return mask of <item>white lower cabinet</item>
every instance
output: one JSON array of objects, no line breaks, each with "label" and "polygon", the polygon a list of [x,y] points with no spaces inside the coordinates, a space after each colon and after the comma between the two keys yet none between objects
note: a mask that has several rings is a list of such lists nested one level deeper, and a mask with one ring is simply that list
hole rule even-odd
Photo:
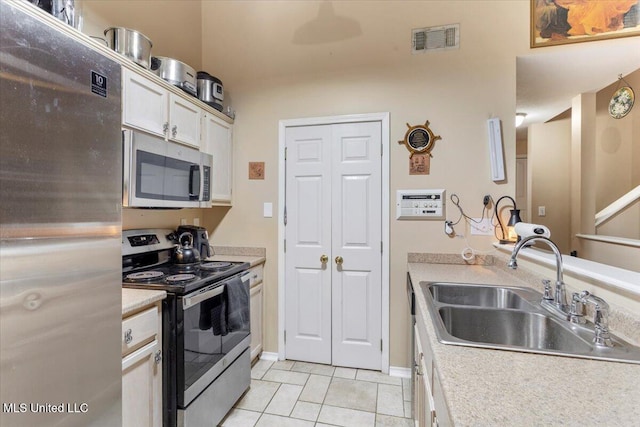
[{"label": "white lower cabinet", "polygon": [[122,426],[127,427],[153,427],[162,425],[162,370],[161,315],[160,302],[152,306],[123,319],[122,336]]},{"label": "white lower cabinet", "polygon": [[260,356],[263,346],[263,297],[264,293],[263,274],[263,264],[260,264],[249,269],[250,276],[250,311],[251,333],[251,361]]},{"label": "white lower cabinet", "polygon": [[414,360],[417,364],[414,367],[416,380],[414,385],[413,396],[415,404],[414,422],[417,427],[424,427],[439,426],[443,427],[451,425],[448,414],[448,412],[437,373],[433,365],[431,350],[425,341],[424,346],[420,336],[419,329],[416,325],[414,332]]},{"label": "white lower cabinet", "polygon": [[414,359],[416,366],[414,366],[416,380],[414,386],[413,394],[415,401],[415,411],[414,418],[418,427],[426,427],[436,425],[434,422],[435,418],[435,411],[433,399],[433,394],[431,389],[430,372],[430,367],[427,366],[427,361],[421,341],[418,334],[417,328],[415,328]]}]

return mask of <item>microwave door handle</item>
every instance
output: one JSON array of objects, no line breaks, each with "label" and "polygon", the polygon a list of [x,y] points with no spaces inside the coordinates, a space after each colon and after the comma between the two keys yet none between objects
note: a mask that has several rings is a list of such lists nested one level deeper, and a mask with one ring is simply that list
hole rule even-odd
[{"label": "microwave door handle", "polygon": [[186,309],[204,300],[212,298],[219,295],[223,293],[226,285],[221,285],[212,289],[195,295],[191,297],[187,297],[183,298],[183,309]]},{"label": "microwave door handle", "polygon": [[189,182],[189,198],[192,200],[198,200],[200,195],[200,165],[191,165],[190,169]]}]

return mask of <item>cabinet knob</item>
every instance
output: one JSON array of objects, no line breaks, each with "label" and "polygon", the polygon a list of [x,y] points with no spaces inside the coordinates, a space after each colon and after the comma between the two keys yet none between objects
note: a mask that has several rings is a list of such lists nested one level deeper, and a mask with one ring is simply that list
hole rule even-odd
[{"label": "cabinet knob", "polygon": [[162,355],[161,350],[159,350],[155,353],[154,358],[154,360],[156,364],[158,364],[160,363],[162,359]]},{"label": "cabinet knob", "polygon": [[320,258],[321,263],[324,264],[328,262],[328,256],[323,254]]},{"label": "cabinet knob", "polygon": [[133,340],[132,334],[132,330],[131,329],[127,329],[124,334],[124,340],[125,344],[130,344]]},{"label": "cabinet knob", "polygon": [[166,134],[167,134],[169,127],[169,123],[167,122],[166,121],[163,125],[163,133]]},{"label": "cabinet knob", "polygon": [[343,257],[339,256],[338,255],[335,259],[336,264],[338,265],[342,265],[343,263]]},{"label": "cabinet knob", "polygon": [[174,137],[175,138],[177,134],[177,125],[174,125],[172,128],[172,137]]}]

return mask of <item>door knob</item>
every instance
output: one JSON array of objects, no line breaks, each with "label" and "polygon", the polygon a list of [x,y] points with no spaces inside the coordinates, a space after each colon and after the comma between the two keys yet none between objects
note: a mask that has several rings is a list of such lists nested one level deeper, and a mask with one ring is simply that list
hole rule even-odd
[{"label": "door knob", "polygon": [[323,263],[324,264],[328,262],[328,256],[323,254],[320,258],[321,263]]},{"label": "door knob", "polygon": [[343,258],[341,256],[337,256],[335,259],[336,264],[338,265],[342,265],[343,261]]}]

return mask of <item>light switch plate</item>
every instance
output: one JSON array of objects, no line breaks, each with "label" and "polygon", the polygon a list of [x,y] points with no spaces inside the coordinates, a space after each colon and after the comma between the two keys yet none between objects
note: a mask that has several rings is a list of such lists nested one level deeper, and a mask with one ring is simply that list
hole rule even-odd
[{"label": "light switch plate", "polygon": [[263,206],[263,216],[266,218],[271,218],[273,215],[273,207],[272,203],[268,202],[265,202]]},{"label": "light switch plate", "polygon": [[538,206],[538,216],[542,217],[546,216],[546,207],[544,206]]}]

